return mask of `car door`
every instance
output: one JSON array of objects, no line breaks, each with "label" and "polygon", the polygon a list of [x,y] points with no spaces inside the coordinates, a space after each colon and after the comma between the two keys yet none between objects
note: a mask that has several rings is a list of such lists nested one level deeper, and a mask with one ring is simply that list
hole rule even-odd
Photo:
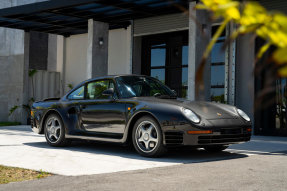
[{"label": "car door", "polygon": [[117,134],[120,136],[122,136],[124,132],[126,120],[126,116],[125,111],[126,110],[125,101],[117,100],[117,95],[115,92],[115,100],[111,99],[108,97],[102,95],[103,91],[109,88],[115,88],[113,80],[99,80],[97,81],[90,82],[86,84],[85,99],[80,102],[80,113],[83,125],[83,128],[87,131],[97,133],[102,136],[103,133],[110,134]]}]

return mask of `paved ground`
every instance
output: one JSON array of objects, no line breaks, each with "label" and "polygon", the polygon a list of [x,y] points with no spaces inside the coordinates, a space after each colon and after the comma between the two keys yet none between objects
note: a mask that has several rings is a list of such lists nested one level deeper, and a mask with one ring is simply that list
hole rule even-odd
[{"label": "paved ground", "polygon": [[64,148],[53,148],[47,145],[43,136],[34,134],[28,126],[18,126],[16,127],[0,127],[0,164],[8,166],[14,166],[38,170],[42,170],[57,174],[57,175],[44,179],[1,185],[0,190],[37,190],[41,189],[46,190],[93,190],[97,189],[106,190],[221,190],[287,190],[287,138],[277,137],[265,137],[257,136],[253,137],[251,142],[239,145],[234,145],[224,152],[218,153],[209,153],[202,150],[194,150],[186,149],[172,150],[168,155],[163,158],[155,159],[144,158],[138,155],[132,147],[122,147],[114,145],[106,145],[82,142],[75,142],[70,147]]}]

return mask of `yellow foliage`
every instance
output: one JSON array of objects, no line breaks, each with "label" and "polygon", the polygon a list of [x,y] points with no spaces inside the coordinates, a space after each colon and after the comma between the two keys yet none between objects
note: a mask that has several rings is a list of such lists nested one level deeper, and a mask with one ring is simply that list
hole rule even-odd
[{"label": "yellow foliage", "polygon": [[[257,55],[258,60],[264,54],[271,45],[276,46],[277,50],[273,53],[272,57],[275,62],[279,64],[287,64],[287,17],[283,13],[277,12],[268,11],[262,6],[258,2],[250,1],[240,3],[239,1],[225,0],[201,0],[202,4],[198,4],[194,7],[197,9],[204,9],[209,11],[213,13],[212,19],[223,18],[225,22],[223,23],[224,27],[230,21],[235,23],[239,25],[238,29],[231,34],[231,39],[236,39],[239,35],[243,35],[249,33],[254,33],[258,36],[266,40],[267,42],[259,51]],[[203,60],[207,58],[211,51],[215,42],[211,41],[204,55]],[[287,76],[287,66],[282,68],[277,72],[283,76]],[[218,33],[215,34],[218,36]]]}]

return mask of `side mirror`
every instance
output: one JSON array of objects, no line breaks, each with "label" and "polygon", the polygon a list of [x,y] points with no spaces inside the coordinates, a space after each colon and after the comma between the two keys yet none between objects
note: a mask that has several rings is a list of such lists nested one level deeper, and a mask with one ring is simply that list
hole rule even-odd
[{"label": "side mirror", "polygon": [[114,95],[114,89],[112,88],[108,88],[110,89],[106,89],[102,94],[103,96],[107,96],[111,97],[112,100],[115,100]]}]

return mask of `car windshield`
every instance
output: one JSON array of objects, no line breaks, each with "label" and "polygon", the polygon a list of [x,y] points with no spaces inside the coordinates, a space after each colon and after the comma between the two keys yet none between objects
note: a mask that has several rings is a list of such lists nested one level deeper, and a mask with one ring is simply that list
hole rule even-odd
[{"label": "car windshield", "polygon": [[122,76],[124,77],[120,77],[116,78],[117,86],[118,84],[119,91],[123,98],[136,97],[150,96],[165,95],[175,97],[176,95],[172,90],[158,80],[154,78],[150,77],[134,76]]}]

